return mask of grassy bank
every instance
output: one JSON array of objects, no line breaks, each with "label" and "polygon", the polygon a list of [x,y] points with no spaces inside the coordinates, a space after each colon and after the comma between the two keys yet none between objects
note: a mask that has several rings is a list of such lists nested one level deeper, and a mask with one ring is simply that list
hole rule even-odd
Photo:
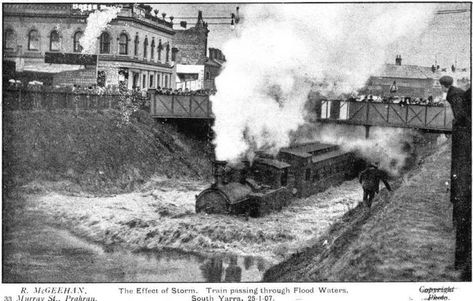
[{"label": "grassy bank", "polygon": [[264,281],[437,281],[458,281],[459,274],[453,269],[455,238],[451,215],[452,209],[446,184],[449,179],[450,163],[450,144],[441,145],[439,150],[421,161],[419,165],[394,184],[395,191],[391,194],[384,190],[378,196],[370,213],[360,205],[348,213],[312,246],[295,255],[288,260],[272,268],[265,273]]},{"label": "grassy bank", "polygon": [[184,135],[171,126],[157,123],[144,111],[135,112],[127,123],[117,111],[82,111],[77,113],[67,110],[50,112],[46,111],[12,112],[3,112],[3,181],[4,191],[21,184],[33,181],[60,181],[70,190],[100,193],[115,193],[133,190],[154,175],[159,175],[171,178],[189,178],[198,179],[207,178],[210,173],[211,146],[205,142]]}]

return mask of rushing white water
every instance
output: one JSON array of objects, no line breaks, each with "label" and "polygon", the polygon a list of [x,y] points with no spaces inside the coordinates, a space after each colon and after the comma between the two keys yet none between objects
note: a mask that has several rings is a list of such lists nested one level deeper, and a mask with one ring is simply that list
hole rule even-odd
[{"label": "rushing white water", "polygon": [[103,30],[107,27],[109,22],[113,20],[117,15],[121,8],[113,6],[106,6],[100,10],[96,10],[88,16],[87,21],[87,25],[83,35],[80,40],[80,44],[83,48],[82,53],[87,54],[97,54],[97,48],[98,40]]},{"label": "rushing white water", "polygon": [[427,26],[436,6],[425,4],[288,4],[284,5],[245,5],[244,20],[239,37],[226,43],[223,48],[227,61],[225,68],[216,81],[218,93],[211,98],[213,111],[216,117],[214,129],[216,136],[215,142],[217,159],[235,161],[244,156],[249,156],[256,150],[276,151],[280,148],[289,144],[291,140],[291,134],[304,124],[305,105],[309,91],[314,90],[325,96],[335,97],[343,93],[351,93],[364,86],[366,80],[384,64],[386,50],[395,41],[406,36],[414,38],[420,35]]}]

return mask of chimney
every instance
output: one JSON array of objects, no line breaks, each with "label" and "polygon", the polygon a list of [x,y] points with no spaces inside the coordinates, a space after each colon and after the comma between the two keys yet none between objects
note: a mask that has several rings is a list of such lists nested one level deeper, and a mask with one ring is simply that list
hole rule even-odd
[{"label": "chimney", "polygon": [[399,66],[401,66],[402,62],[402,60],[401,55],[397,55],[396,57],[395,64]]},{"label": "chimney", "polygon": [[213,161],[213,174],[215,182],[214,182],[212,186],[219,186],[223,185],[224,170],[227,163],[227,161],[222,161],[217,160]]},{"label": "chimney", "polygon": [[202,11],[199,10],[198,12],[198,16],[196,24],[196,27],[205,27],[205,21],[204,23],[203,18]]}]

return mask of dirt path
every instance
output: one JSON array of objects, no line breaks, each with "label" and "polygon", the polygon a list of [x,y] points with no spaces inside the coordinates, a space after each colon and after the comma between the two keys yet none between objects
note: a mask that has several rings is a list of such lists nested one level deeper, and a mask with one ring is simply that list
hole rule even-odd
[{"label": "dirt path", "polygon": [[459,273],[453,270],[455,238],[451,215],[452,209],[446,184],[449,179],[450,163],[450,144],[444,144],[436,153],[426,159],[421,165],[395,184],[395,192],[391,194],[383,190],[376,200],[370,213],[360,206],[345,215],[342,220],[331,228],[329,232],[309,248],[267,271],[264,276],[264,281],[458,281]]}]

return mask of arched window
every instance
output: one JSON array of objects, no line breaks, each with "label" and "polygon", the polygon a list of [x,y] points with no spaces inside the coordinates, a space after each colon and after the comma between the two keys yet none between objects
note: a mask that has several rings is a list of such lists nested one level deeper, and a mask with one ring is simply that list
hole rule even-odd
[{"label": "arched window", "polygon": [[135,56],[138,56],[139,40],[138,33],[135,37],[134,44],[135,44],[134,53]]},{"label": "arched window", "polygon": [[146,37],[144,41],[143,48],[144,46],[143,57],[146,58],[147,56],[147,52],[148,42],[148,38]]},{"label": "arched window", "polygon": [[4,37],[3,42],[4,40],[4,44],[3,46],[5,50],[15,50],[16,46],[16,38],[14,30],[9,28],[10,29],[6,29],[4,33]]},{"label": "arched window", "polygon": [[82,47],[80,44],[80,39],[82,38],[83,34],[83,32],[82,31],[78,31],[74,34],[73,39],[73,51],[76,52],[81,52],[83,48]]},{"label": "arched window", "polygon": [[155,43],[154,37],[152,40],[150,54],[152,60],[154,59]]},{"label": "arched window", "polygon": [[161,52],[163,48],[161,41],[162,40],[159,40],[158,47],[158,60],[161,61]]},{"label": "arched window", "polygon": [[40,42],[39,33],[37,30],[31,30],[28,35],[28,50],[39,50],[40,46]]},{"label": "arched window", "polygon": [[170,48],[169,44],[167,44],[166,49],[166,63],[170,62],[169,61],[169,58]]},{"label": "arched window", "polygon": [[51,32],[50,37],[50,51],[59,51],[60,49],[60,38],[59,33],[55,30]]},{"label": "arched window", "polygon": [[110,52],[110,35],[106,32],[105,32],[101,34],[100,39],[100,53],[105,54],[111,53]]},{"label": "arched window", "polygon": [[119,41],[119,54],[122,54],[127,55],[128,53],[128,36],[124,33],[123,32],[120,36]]}]

